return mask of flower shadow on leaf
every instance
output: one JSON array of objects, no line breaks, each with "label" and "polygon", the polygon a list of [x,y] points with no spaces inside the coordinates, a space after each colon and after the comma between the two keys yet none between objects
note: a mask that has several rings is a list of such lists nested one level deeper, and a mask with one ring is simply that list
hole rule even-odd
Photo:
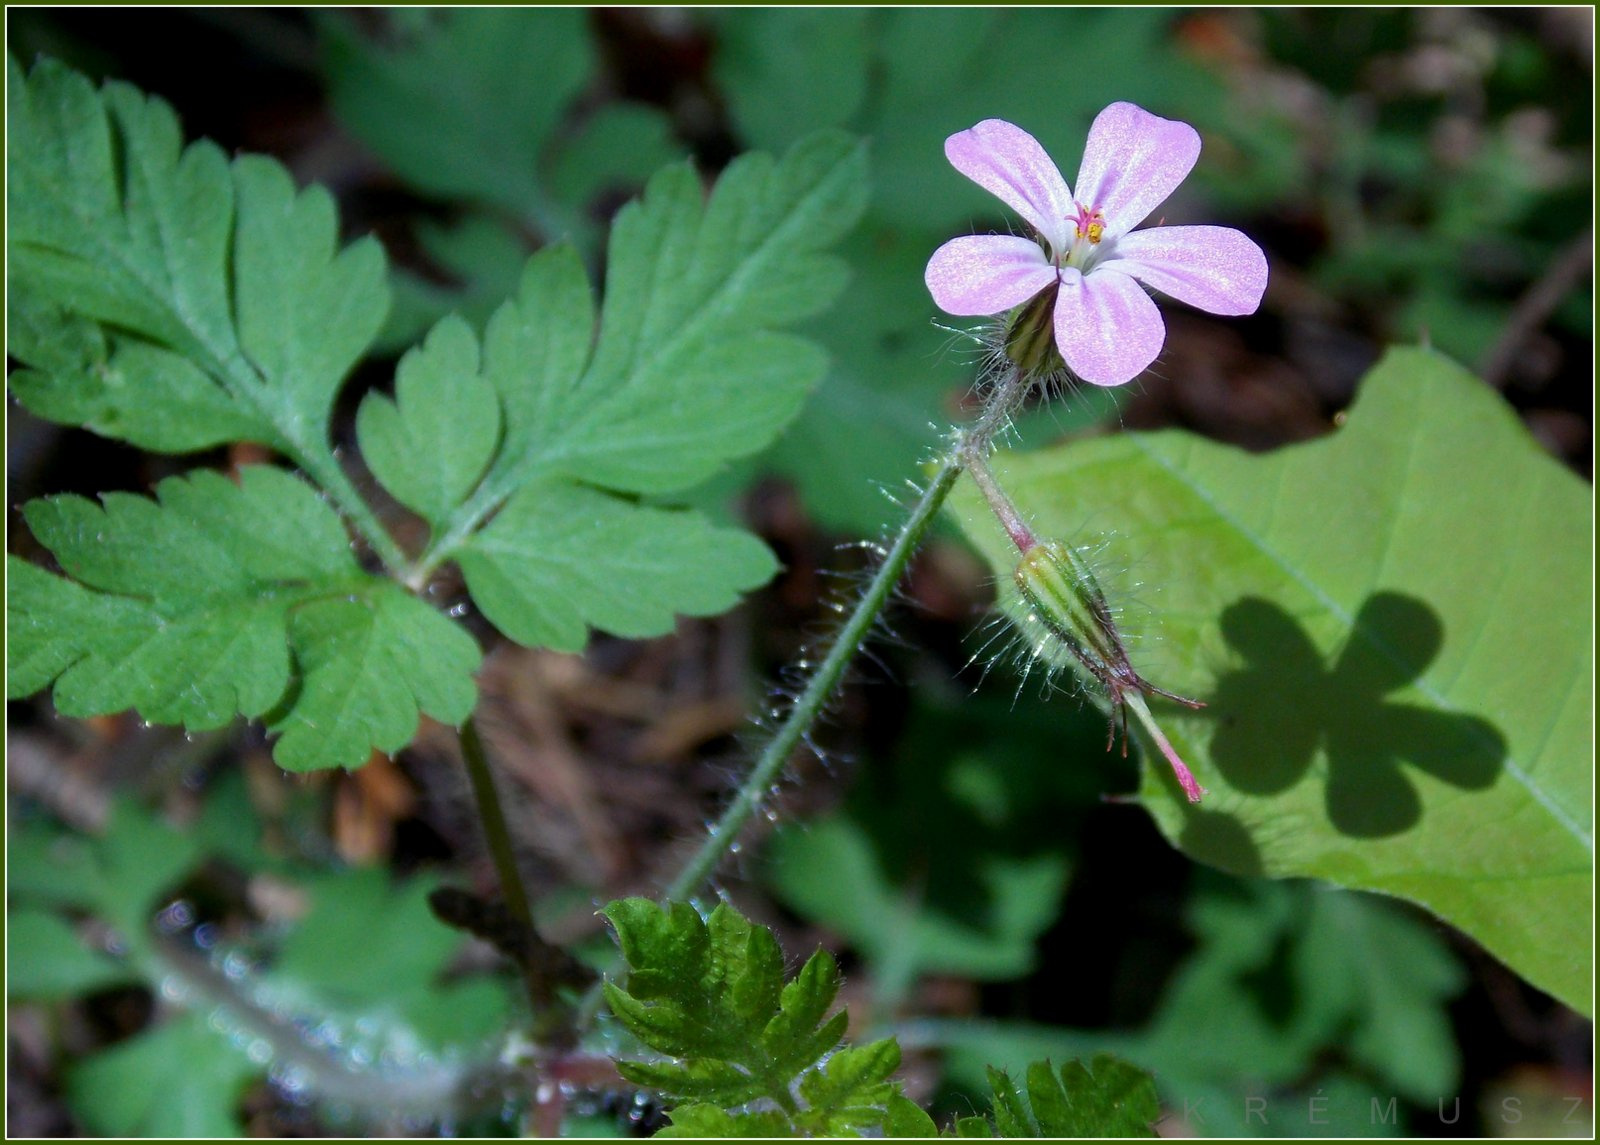
[{"label": "flower shadow on leaf", "polygon": [[1362,603],[1345,645],[1331,668],[1296,619],[1271,601],[1248,596],[1227,608],[1220,619],[1223,637],[1244,659],[1244,667],[1223,674],[1206,713],[1220,724],[1211,744],[1211,761],[1238,793],[1264,796],[1280,794],[1305,779],[1320,749],[1326,754],[1326,809],[1329,820],[1342,834],[1367,838],[1390,836],[1414,826],[1421,818],[1421,799],[1404,769],[1407,764],[1463,790],[1480,790],[1493,784],[1505,761],[1508,741],[1494,725],[1479,717],[1391,700],[1386,697],[1420,679],[1443,645],[1443,627],[1438,615],[1421,600],[1396,593],[1379,591]]}]

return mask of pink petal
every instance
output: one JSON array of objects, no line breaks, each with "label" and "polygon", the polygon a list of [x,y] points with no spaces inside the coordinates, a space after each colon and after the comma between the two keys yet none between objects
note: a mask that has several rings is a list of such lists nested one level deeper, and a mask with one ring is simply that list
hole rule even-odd
[{"label": "pink petal", "polygon": [[1056,343],[1067,366],[1084,381],[1103,386],[1118,386],[1133,379],[1152,363],[1164,344],[1165,328],[1157,307],[1134,279],[1123,273],[1101,266],[1085,277],[1072,268],[1063,270],[1054,314]]},{"label": "pink petal", "polygon": [[1072,194],[1046,152],[1030,134],[1004,120],[990,119],[949,137],[944,147],[948,159],[957,170],[1002,200],[1042,234],[1056,252],[1064,251],[1068,240],[1068,220],[1074,213]]},{"label": "pink petal", "polygon": [[1079,202],[1089,209],[1100,208],[1106,220],[1106,238],[1114,238],[1137,226],[1178,187],[1196,163],[1201,145],[1198,133],[1188,124],[1158,117],[1132,104],[1120,101],[1105,108],[1096,118],[1090,130],[1076,184]]},{"label": "pink petal", "polygon": [[1260,247],[1237,229],[1215,226],[1174,226],[1149,228],[1120,237],[1111,258],[1099,264],[1099,269],[1116,269],[1173,298],[1206,311],[1222,315],[1245,315],[1256,311],[1267,284],[1267,262]]},{"label": "pink petal", "polygon": [[1013,236],[960,236],[942,245],[932,256],[925,271],[925,282],[938,307],[953,315],[986,315],[1002,313],[1038,294],[1056,281],[1057,272],[1034,240]]}]

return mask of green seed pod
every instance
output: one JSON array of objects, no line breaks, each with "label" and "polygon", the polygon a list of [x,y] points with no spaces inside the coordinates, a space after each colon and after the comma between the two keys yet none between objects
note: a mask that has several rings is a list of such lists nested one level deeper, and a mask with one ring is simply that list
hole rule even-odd
[{"label": "green seed pod", "polygon": [[1124,645],[1102,590],[1087,563],[1074,549],[1053,541],[1040,541],[1023,554],[1014,575],[1019,591],[1028,603],[1035,618],[1116,697],[1119,679],[1124,687],[1137,678],[1129,665]]},{"label": "green seed pod", "polygon": [[1071,547],[1052,541],[1037,541],[1024,552],[1014,574],[1015,582],[1033,617],[1102,685],[1112,706],[1108,748],[1114,743],[1120,717],[1126,755],[1126,710],[1131,707],[1171,766],[1188,798],[1197,803],[1205,793],[1154,721],[1142,695],[1159,694],[1195,709],[1205,705],[1159,688],[1144,680],[1130,663],[1123,640],[1107,600],[1087,562]]}]

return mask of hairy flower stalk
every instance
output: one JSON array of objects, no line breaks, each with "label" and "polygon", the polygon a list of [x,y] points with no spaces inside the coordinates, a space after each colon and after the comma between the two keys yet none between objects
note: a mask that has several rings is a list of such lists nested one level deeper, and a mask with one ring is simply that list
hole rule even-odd
[{"label": "hairy flower stalk", "polygon": [[[1114,103],[1099,114],[1091,128],[1074,191],[1032,135],[1003,120],[986,120],[947,139],[945,153],[954,167],[1019,212],[1034,235],[961,236],[939,247],[928,264],[925,280],[937,304],[957,315],[1011,314],[1004,327],[1003,351],[1025,383],[1065,371],[1093,384],[1112,387],[1132,380],[1153,362],[1164,344],[1165,326],[1145,286],[1216,314],[1237,315],[1254,312],[1266,287],[1267,266],[1260,248],[1240,231],[1212,225],[1136,229],[1181,183],[1199,158],[1200,138],[1190,125],[1157,117],[1129,103]],[[1156,723],[1142,697],[1156,693],[1197,709],[1202,704],[1151,685],[1133,668],[1105,595],[1088,565],[1072,547],[1036,537],[987,466],[988,442],[968,444],[966,467],[1022,557],[1013,577],[1034,622],[1101,684],[1111,705],[1110,748],[1120,720],[1126,754],[1126,712],[1131,708],[1167,760],[1191,802],[1205,793]]]},{"label": "hairy flower stalk", "polygon": [[[1201,142],[1194,128],[1119,102],[1103,110],[1092,126],[1074,194],[1033,136],[1002,120],[986,120],[947,139],[946,154],[955,167],[1017,211],[1033,228],[1034,236],[967,236],[951,240],[934,253],[924,277],[935,302],[952,315],[1009,315],[1001,331],[999,362],[978,420],[956,433],[929,483],[831,646],[706,840],[666,891],[671,900],[697,895],[827,703],[962,471],[970,473],[1021,555],[1015,578],[1036,619],[1104,687],[1112,706],[1112,743],[1120,716],[1126,753],[1126,710],[1132,710],[1170,764],[1191,801],[1205,793],[1156,724],[1143,697],[1159,694],[1195,708],[1201,704],[1153,686],[1131,666],[1111,609],[1087,565],[1067,546],[1037,537],[998,483],[987,462],[997,435],[1033,387],[1067,374],[1104,387],[1128,383],[1155,360],[1166,330],[1145,286],[1216,314],[1253,313],[1266,287],[1266,260],[1259,247],[1237,230],[1212,226],[1137,227],[1182,183],[1198,157]],[[591,1014],[600,999],[593,991],[582,1009]]]}]

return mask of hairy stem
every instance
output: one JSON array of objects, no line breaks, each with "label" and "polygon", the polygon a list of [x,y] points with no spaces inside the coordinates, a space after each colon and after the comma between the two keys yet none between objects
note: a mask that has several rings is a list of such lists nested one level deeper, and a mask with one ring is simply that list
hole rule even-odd
[{"label": "hairy stem", "polygon": [[933,519],[971,459],[985,455],[1029,387],[1020,371],[1012,366],[996,382],[977,421],[957,435],[936,473],[906,521],[828,652],[718,821],[708,829],[708,838],[664,893],[668,900],[685,900],[696,894],[734,842],[790,756],[812,727],[885,605]]},{"label": "hairy stem", "polygon": [[966,460],[967,470],[1020,553],[1026,553],[1035,545],[1036,539],[1019,512],[1000,486],[988,465],[985,451],[970,450]]}]

